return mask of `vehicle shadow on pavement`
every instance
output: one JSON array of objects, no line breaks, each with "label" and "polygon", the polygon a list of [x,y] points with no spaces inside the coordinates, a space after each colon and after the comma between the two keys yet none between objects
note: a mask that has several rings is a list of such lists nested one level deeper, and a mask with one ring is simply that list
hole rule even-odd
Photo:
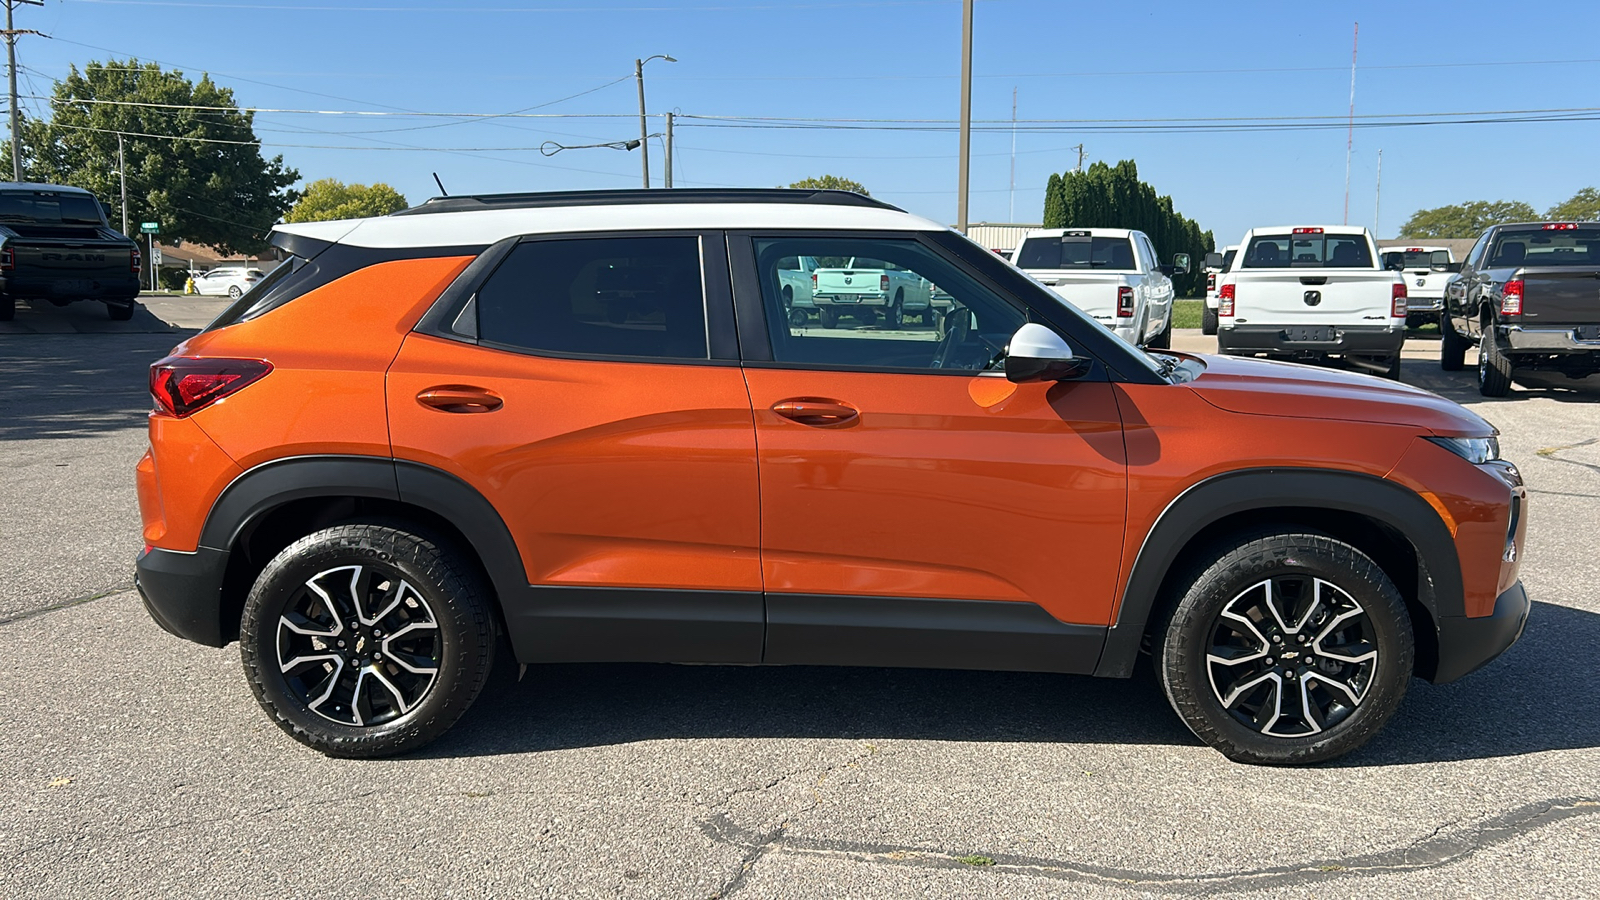
[{"label": "vehicle shadow on pavement", "polygon": [[0,335],[0,368],[6,389],[0,393],[0,441],[94,436],[106,432],[144,427],[151,402],[148,389],[149,364],[166,355],[172,346],[184,338],[182,332],[120,335]]},{"label": "vehicle shadow on pavement", "polygon": [[1525,634],[1500,658],[1455,683],[1433,686],[1414,680],[1399,713],[1366,748],[1329,765],[1351,767],[1382,766],[1494,758],[1557,750],[1600,747],[1600,693],[1587,673],[1595,672],[1594,648],[1600,645],[1600,614],[1553,604],[1534,602]]},{"label": "vehicle shadow on pavement", "polygon": [[[530,666],[523,682],[514,684],[515,666],[500,666],[492,683],[455,729],[418,755],[424,758],[453,758],[604,746],[658,739],[738,738],[902,739],[977,742],[1073,743],[1193,746],[1199,744],[1168,706],[1146,664],[1125,680],[1042,674],[871,668],[694,666],[628,664]],[[1328,766],[1368,767],[1479,759],[1600,746],[1600,693],[1573,671],[1590,667],[1590,648],[1600,645],[1600,614],[1536,602],[1526,635],[1500,659],[1458,682],[1438,687],[1414,680],[1400,712],[1368,746]]]},{"label": "vehicle shadow on pavement", "polygon": [[1484,397],[1478,390],[1473,362],[1470,358],[1467,368],[1460,372],[1444,372],[1435,366],[1405,370],[1403,377],[1405,383],[1430,391],[1458,403],[1468,404],[1517,402],[1542,397],[1561,402],[1594,403],[1600,400],[1600,375],[1579,379],[1570,379],[1558,373],[1540,372],[1517,372],[1513,377],[1514,388],[1507,396],[1500,398]]},{"label": "vehicle shadow on pavement", "polygon": [[1127,680],[1026,673],[831,667],[753,667],[612,664],[530,666],[522,684],[500,676],[449,734],[420,754],[425,757],[460,757],[603,746],[649,740],[696,738],[799,738],[1151,744],[1195,744],[1195,740],[1168,707],[1148,669]]}]

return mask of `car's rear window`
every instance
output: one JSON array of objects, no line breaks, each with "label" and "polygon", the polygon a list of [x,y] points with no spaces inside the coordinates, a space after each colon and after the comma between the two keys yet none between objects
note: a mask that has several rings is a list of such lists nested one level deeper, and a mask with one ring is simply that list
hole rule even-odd
[{"label": "car's rear window", "polygon": [[1237,249],[1233,249],[1225,252],[1223,258],[1222,272],[1226,273],[1230,271],[1233,262],[1237,254]]},{"label": "car's rear window", "polygon": [[1493,268],[1517,266],[1600,266],[1600,229],[1567,230],[1519,229],[1503,231],[1497,234],[1488,258],[1488,266]]},{"label": "car's rear window", "polygon": [[1241,268],[1374,268],[1374,263],[1366,237],[1359,234],[1328,234],[1316,233],[1271,234],[1254,236],[1245,251]]},{"label": "car's rear window", "polygon": [[1448,265],[1450,261],[1448,250],[1429,250],[1428,249],[1382,250],[1382,256],[1386,267],[1393,268],[1398,263],[1401,268],[1409,270],[1414,269],[1423,270],[1430,269],[1433,264]]},{"label": "car's rear window", "polygon": [[1127,238],[1090,236],[1086,233],[1069,233],[1062,237],[1035,237],[1026,239],[1017,253],[1016,267],[1024,269],[1057,270],[1081,269],[1092,270],[1130,271],[1135,269],[1135,259],[1131,244]]},{"label": "car's rear window", "polygon": [[57,193],[45,191],[0,191],[0,223],[51,225],[59,224],[74,225],[100,225],[104,223],[98,202],[91,196],[74,193]]}]

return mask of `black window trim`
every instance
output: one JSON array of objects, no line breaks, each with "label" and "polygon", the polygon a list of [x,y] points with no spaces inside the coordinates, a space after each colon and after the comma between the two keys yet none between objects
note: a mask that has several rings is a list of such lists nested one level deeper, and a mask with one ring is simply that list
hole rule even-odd
[{"label": "black window trim", "polygon": [[[725,236],[720,230],[676,229],[604,230],[514,235],[493,244],[460,274],[421,318],[413,332],[525,356],[656,365],[687,365],[738,366],[739,347],[735,324]],[[456,332],[452,327],[464,307],[474,302],[480,289],[519,244],[541,242],[646,237],[693,237],[698,239],[707,342],[709,358],[690,358],[578,353],[530,348],[488,340],[478,335]]]}]

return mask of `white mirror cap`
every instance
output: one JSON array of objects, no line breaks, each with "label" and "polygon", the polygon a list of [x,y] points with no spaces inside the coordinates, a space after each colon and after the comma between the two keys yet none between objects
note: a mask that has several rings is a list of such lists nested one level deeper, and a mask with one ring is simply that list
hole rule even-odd
[{"label": "white mirror cap", "polygon": [[1021,358],[1034,359],[1065,360],[1074,358],[1074,353],[1064,339],[1047,327],[1038,323],[1026,323],[1015,332],[1008,347],[1008,355]]}]

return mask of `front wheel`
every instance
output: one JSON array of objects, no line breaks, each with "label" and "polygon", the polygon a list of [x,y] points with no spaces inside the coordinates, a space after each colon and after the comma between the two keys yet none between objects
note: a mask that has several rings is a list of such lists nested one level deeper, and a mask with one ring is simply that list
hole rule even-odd
[{"label": "front wheel", "polygon": [[442,734],[467,710],[484,684],[492,666],[494,638],[487,591],[472,566],[456,551],[431,538],[379,524],[350,524],[327,528],[297,540],[270,561],[247,597],[241,624],[241,653],[245,674],[258,701],[278,726],[303,744],[333,757],[379,758],[420,748]]},{"label": "front wheel", "polygon": [[1490,324],[1484,327],[1480,341],[1478,367],[1478,384],[1481,395],[1488,397],[1503,397],[1509,392],[1511,384],[1512,366],[1511,360],[1501,349],[1495,333],[1494,325]]},{"label": "front wheel", "polygon": [[1278,765],[1316,763],[1356,750],[1376,734],[1398,708],[1413,670],[1413,634],[1403,598],[1383,570],[1357,548],[1323,534],[1285,531],[1248,536],[1222,547],[1184,593],[1164,630],[1156,634],[1158,675],[1167,698],[1188,727],[1203,741],[1237,762]]}]

